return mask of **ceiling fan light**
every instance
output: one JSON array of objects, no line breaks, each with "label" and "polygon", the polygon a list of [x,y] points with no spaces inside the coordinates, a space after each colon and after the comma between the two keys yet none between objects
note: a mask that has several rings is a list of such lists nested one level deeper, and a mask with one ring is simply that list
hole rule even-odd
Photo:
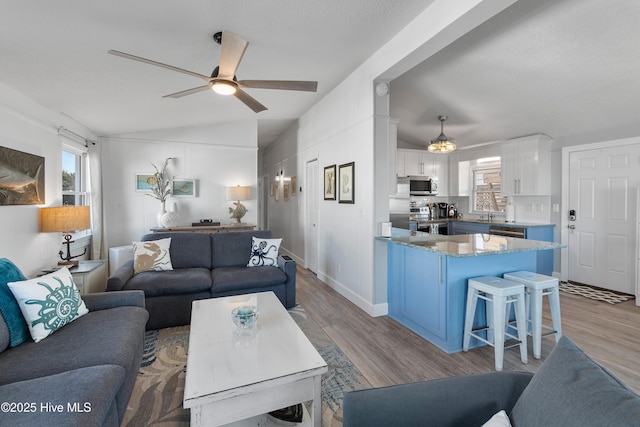
[{"label": "ceiling fan light", "polygon": [[456,150],[455,139],[446,136],[443,131],[443,127],[444,121],[448,118],[445,116],[439,116],[439,120],[441,121],[441,134],[436,138],[430,141],[430,143],[427,148],[428,152],[435,153],[445,154]]},{"label": "ceiling fan light", "polygon": [[233,95],[236,91],[236,87],[233,83],[223,80],[219,80],[221,81],[216,81],[212,83],[211,87],[213,91],[221,95]]}]

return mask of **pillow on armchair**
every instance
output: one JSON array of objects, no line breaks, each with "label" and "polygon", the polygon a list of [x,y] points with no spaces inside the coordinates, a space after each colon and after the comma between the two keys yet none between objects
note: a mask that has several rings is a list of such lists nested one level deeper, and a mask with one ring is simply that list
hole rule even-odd
[{"label": "pillow on armchair", "polygon": [[7,285],[8,282],[21,281],[26,279],[18,267],[9,260],[5,258],[0,258],[0,313],[3,317],[7,326],[9,333],[9,347],[14,347],[26,341],[30,336],[28,328],[17,302],[15,298]]}]

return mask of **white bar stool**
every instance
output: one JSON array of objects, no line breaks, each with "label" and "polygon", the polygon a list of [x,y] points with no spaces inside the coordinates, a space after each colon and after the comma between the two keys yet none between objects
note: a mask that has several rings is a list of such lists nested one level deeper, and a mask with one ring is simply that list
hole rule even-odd
[{"label": "white bar stool", "polygon": [[[528,363],[526,346],[527,328],[525,313],[525,293],[523,284],[497,277],[489,276],[485,276],[468,279],[468,287],[463,342],[463,351],[468,351],[471,336],[494,347],[495,361],[495,370],[502,371],[505,345],[505,336],[518,340],[517,344],[520,348],[521,363]],[[487,327],[472,329],[475,316],[478,298],[486,300]],[[506,331],[507,323],[506,316],[508,312],[507,308],[512,302],[515,308],[517,337],[510,334]],[[487,339],[483,338],[477,332],[487,330]]]},{"label": "white bar stool", "polygon": [[[502,275],[505,279],[524,284],[526,295],[526,305],[527,313],[526,318],[530,320],[532,325],[533,349],[534,358],[539,359],[541,356],[541,350],[542,328],[551,330],[543,336],[555,334],[556,344],[562,335],[558,279],[553,277],[526,271],[517,271]],[[548,296],[553,327],[542,324],[542,318],[543,296]]]}]

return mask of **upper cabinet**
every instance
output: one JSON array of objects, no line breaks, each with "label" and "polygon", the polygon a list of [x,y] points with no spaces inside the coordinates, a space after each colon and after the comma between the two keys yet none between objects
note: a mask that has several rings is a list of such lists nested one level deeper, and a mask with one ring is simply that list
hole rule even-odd
[{"label": "upper cabinet", "polygon": [[550,160],[551,138],[545,135],[534,135],[512,140],[503,144],[501,150],[502,193],[506,195],[516,195],[543,196],[550,195]]},{"label": "upper cabinet", "polygon": [[396,159],[396,169],[398,177],[417,176],[437,177],[438,181],[438,195],[444,196],[448,195],[448,159],[447,155],[432,154],[426,150],[404,149],[398,149]]}]

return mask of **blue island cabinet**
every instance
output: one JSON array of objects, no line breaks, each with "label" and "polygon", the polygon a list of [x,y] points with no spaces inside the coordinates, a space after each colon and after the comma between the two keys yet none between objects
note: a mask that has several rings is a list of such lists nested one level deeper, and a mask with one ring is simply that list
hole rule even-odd
[{"label": "blue island cabinet", "polygon": [[[537,251],[471,256],[455,256],[399,244],[389,243],[388,248],[388,296],[389,316],[429,341],[447,353],[462,352],[462,341],[466,300],[467,282],[469,278],[488,275],[493,276],[500,276],[504,273],[520,270],[535,271],[537,262]],[[484,321],[483,304],[479,304],[479,313],[476,317],[476,326],[481,326]],[[471,347],[476,347],[483,344],[472,340]]]}]

